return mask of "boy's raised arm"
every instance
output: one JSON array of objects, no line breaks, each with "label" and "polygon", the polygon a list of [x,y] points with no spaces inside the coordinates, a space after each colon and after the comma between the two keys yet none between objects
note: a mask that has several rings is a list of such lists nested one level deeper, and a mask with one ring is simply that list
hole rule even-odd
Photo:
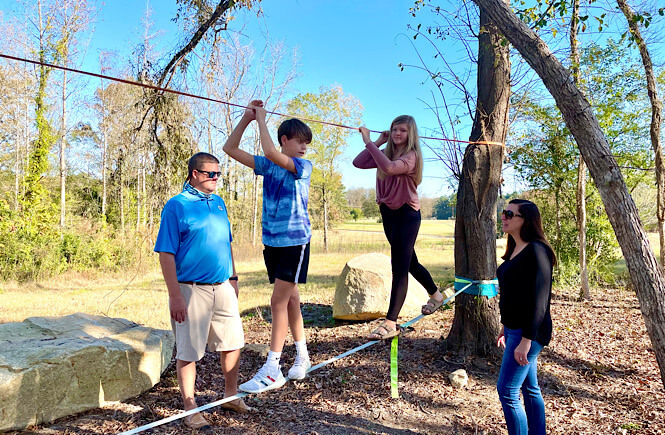
[{"label": "boy's raised arm", "polygon": [[259,126],[260,138],[261,144],[265,157],[279,166],[293,173],[296,173],[296,168],[292,158],[279,151],[275,146],[270,136],[266,123],[266,110],[262,106],[256,107],[255,110],[256,119]]},{"label": "boy's raised arm", "polygon": [[238,162],[253,169],[255,168],[254,157],[253,155],[239,148],[242,136],[245,130],[252,120],[256,119],[254,107],[264,104],[259,100],[252,100],[249,104],[242,117],[234,129],[223,147],[223,151]]}]

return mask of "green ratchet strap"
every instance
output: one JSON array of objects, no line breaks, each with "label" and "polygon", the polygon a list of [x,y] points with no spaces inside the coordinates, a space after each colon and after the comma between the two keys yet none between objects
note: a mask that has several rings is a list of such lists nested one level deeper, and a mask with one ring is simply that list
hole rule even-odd
[{"label": "green ratchet strap", "polygon": [[391,346],[391,394],[392,398],[399,398],[398,387],[398,336],[395,336],[392,341]]},{"label": "green ratchet strap", "polygon": [[463,290],[465,293],[473,295],[486,296],[490,298],[498,295],[498,279],[486,280],[471,280],[463,277],[455,276],[455,281],[454,286],[455,290]]}]

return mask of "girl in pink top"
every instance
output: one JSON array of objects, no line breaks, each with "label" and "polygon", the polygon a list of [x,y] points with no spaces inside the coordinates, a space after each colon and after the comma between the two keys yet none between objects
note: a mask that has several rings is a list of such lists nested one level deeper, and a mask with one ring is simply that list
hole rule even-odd
[{"label": "girl in pink top", "polygon": [[[425,288],[430,296],[430,300],[422,307],[422,313],[426,315],[432,314],[442,305],[443,297],[428,271],[419,263],[414,248],[421,221],[420,206],[416,188],[422,180],[423,161],[416,124],[413,117],[403,114],[392,121],[390,131],[383,131],[375,143],[370,140],[368,128],[363,127],[359,129],[366,147],[353,161],[355,167],[363,169],[377,168],[376,196],[380,209],[384,231],[391,246],[392,284],[389,309],[385,321],[367,337],[373,339],[384,339],[396,336],[401,332],[397,324],[397,319],[407,294],[409,272]],[[382,150],[378,148],[387,142],[387,146]]]}]

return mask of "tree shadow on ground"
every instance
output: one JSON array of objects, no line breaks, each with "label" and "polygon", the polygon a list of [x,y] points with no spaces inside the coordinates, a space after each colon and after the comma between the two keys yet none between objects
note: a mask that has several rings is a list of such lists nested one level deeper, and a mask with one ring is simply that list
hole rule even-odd
[{"label": "tree shadow on ground", "polygon": [[[305,329],[312,328],[322,329],[333,328],[346,325],[359,324],[367,323],[369,321],[351,321],[335,319],[332,314],[332,306],[327,304],[309,303],[301,303],[301,310]],[[267,323],[271,323],[272,319],[271,312],[271,307],[267,305],[256,307],[242,311],[240,314],[243,319],[248,319],[256,317]]]}]

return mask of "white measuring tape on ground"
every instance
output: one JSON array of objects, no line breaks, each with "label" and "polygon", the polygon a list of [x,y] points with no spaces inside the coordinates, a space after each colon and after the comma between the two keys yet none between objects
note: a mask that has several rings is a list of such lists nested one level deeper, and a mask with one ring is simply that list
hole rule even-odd
[{"label": "white measuring tape on ground", "polygon": [[[238,393],[238,394],[204,405],[198,407],[152,423],[127,431],[121,433],[120,435],[125,435],[136,434],[161,425],[175,421],[198,412],[203,411],[246,396],[251,393]],[[311,367],[306,373],[309,373],[371,346],[382,340],[374,340],[352,349]],[[473,284],[471,283],[457,291],[451,296],[447,298],[443,301],[442,305],[446,304],[467,288]],[[422,314],[399,326],[403,328],[408,327],[425,317]],[[287,376],[287,382],[290,380]]]}]

